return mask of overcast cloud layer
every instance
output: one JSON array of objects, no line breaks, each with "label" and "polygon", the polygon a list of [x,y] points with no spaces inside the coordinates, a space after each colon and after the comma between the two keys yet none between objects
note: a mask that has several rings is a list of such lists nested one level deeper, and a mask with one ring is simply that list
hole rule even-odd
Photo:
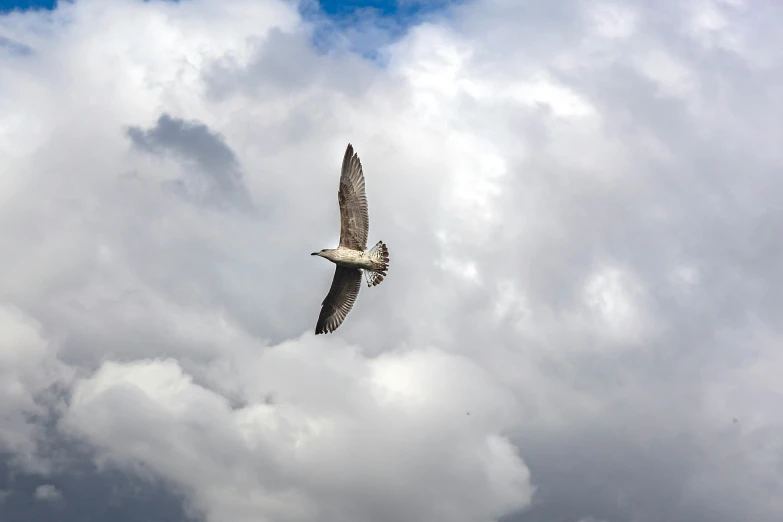
[{"label": "overcast cloud layer", "polygon": [[[127,475],[183,496],[186,516],[208,522],[490,522],[770,522],[783,520],[782,325],[783,321],[782,38],[777,34],[783,6],[761,0],[468,2],[434,14],[394,39],[382,20],[370,17],[339,31],[322,18],[303,18],[297,4],[272,0],[182,1],[80,0],[51,11],[0,15],[0,448],[7,470],[41,479],[29,488],[29,501],[56,510],[75,502],[61,482],[85,454],[101,473]],[[356,306],[336,334],[315,337],[312,330],[334,269],[308,253],[336,245],[339,232],[337,193],[340,159],[350,141],[364,162],[371,218],[370,242],[386,241],[393,264],[383,285],[361,291]]]}]

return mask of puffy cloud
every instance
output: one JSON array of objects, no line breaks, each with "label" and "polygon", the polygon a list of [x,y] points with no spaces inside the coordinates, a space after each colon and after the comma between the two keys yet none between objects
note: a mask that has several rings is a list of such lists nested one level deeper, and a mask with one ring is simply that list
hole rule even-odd
[{"label": "puffy cloud", "polygon": [[242,173],[238,171],[236,157],[220,136],[213,135],[206,126],[197,122],[186,122],[163,113],[159,118],[155,127],[146,131],[138,127],[130,127],[127,131],[127,135],[140,150],[155,154],[171,153],[184,160],[184,174],[181,178],[170,181],[165,185],[190,200],[200,203],[215,205],[219,208],[230,208],[245,209],[251,205],[242,178]]},{"label": "puffy cloud", "polygon": [[54,486],[50,484],[46,484],[37,487],[34,493],[34,498],[41,501],[50,502],[55,501],[61,499],[62,496],[59,490]]},{"label": "puffy cloud", "polygon": [[145,360],[122,364],[109,362],[75,387],[65,424],[100,447],[103,458],[147,465],[177,484],[187,484],[199,509],[211,519],[322,520],[397,520],[404,516],[459,520],[489,520],[526,505],[531,494],[528,470],[509,441],[500,434],[513,413],[514,397],[493,385],[490,376],[467,360],[432,349],[399,354],[389,353],[368,361],[355,348],[332,346],[328,352],[324,343],[299,338],[267,350],[259,357],[247,354],[235,383],[241,389],[238,404],[196,382],[173,360]]},{"label": "puffy cloud", "polygon": [[[428,16],[367,58],[353,51],[389,38],[362,28],[319,41],[322,20],[304,19],[292,3],[274,1],[158,2],[80,0],[49,13],[14,13],[0,17],[0,171],[0,250],[5,264],[0,283],[4,384],[0,408],[2,449],[43,470],[40,415],[59,415],[58,434],[89,444],[101,464],[163,479],[207,520],[743,520],[774,521],[782,516],[777,413],[781,302],[779,190],[781,115],[774,87],[781,79],[775,5],[720,1],[662,2],[567,1],[532,4],[476,0]],[[339,161],[349,140],[361,155],[367,177],[372,239],[388,243],[393,263],[384,285],[363,291],[338,334],[316,339],[310,333],[333,269],[308,253],[337,243],[339,223],[336,196]],[[240,201],[252,202],[254,212],[241,212]]]},{"label": "puffy cloud", "polygon": [[46,471],[48,467],[46,460],[41,458],[39,444],[43,430],[40,423],[58,403],[57,394],[58,386],[66,385],[71,371],[57,359],[57,348],[41,333],[41,325],[19,309],[6,304],[0,308],[0,451],[12,455],[24,470]]}]

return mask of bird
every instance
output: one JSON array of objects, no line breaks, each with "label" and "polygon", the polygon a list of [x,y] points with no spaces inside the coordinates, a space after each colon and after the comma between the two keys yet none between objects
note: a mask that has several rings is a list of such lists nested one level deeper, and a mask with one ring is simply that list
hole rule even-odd
[{"label": "bird", "polygon": [[369,288],[381,283],[387,275],[389,264],[389,254],[387,246],[383,241],[379,241],[371,248],[367,250],[367,241],[369,229],[369,218],[364,176],[361,161],[349,142],[344,155],[341,170],[338,197],[341,224],[339,243],[337,249],[323,249],[310,255],[323,257],[336,265],[333,280],[329,291],[322,303],[315,330],[315,335],[333,332],[340,326],[354,305],[361,286],[362,272],[364,274]]}]

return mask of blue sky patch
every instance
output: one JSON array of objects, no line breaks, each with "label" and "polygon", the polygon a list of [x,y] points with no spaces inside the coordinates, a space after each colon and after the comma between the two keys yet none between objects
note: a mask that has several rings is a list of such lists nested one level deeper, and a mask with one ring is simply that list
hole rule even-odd
[{"label": "blue sky patch", "polygon": [[315,29],[312,41],[315,48],[322,53],[335,49],[350,50],[383,65],[384,59],[379,50],[402,37],[408,29],[435,13],[442,11],[450,6],[464,2],[464,0],[322,0],[318,3],[305,1],[300,4],[300,11],[303,17],[312,23]]},{"label": "blue sky patch", "polygon": [[[451,2],[447,0],[321,0],[320,4],[324,12],[330,16],[339,17],[349,16],[359,9],[373,9],[383,16],[403,17],[414,15],[419,12],[445,6]],[[8,11],[16,9],[23,10],[34,8],[54,9],[57,0],[0,0],[0,11]]]},{"label": "blue sky patch", "polygon": [[8,12],[15,9],[24,10],[38,8],[51,9],[55,8],[56,0],[0,0],[0,12]]}]

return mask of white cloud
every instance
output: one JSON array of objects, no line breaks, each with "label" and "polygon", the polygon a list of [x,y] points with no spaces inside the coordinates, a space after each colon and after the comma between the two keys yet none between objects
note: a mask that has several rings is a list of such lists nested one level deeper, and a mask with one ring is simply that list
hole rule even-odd
[{"label": "white cloud", "polygon": [[[338,48],[315,49],[313,26],[288,1],[162,2],[79,0],[50,14],[29,12],[0,16],[0,35],[31,50],[15,54],[0,48],[0,178],[0,446],[28,468],[47,472],[47,415],[62,414],[57,433],[90,444],[100,464],[162,477],[208,520],[740,520],[780,520],[777,409],[781,302],[779,190],[781,116],[774,87],[781,79],[777,30],[748,16],[749,8],[725,2],[591,2],[522,3],[476,0],[431,17],[382,50],[383,66],[350,52],[340,38],[368,38],[374,28],[337,36]],[[363,290],[345,324],[333,336],[315,338],[311,333],[333,269],[308,253],[333,244],[339,235],[336,191],[339,160],[349,140],[363,159],[370,205],[372,241],[383,239],[391,248],[392,268],[382,286]],[[245,195],[253,205],[240,209],[211,204],[197,195]]]},{"label": "white cloud", "polygon": [[58,500],[62,498],[61,492],[54,486],[50,484],[45,484],[37,487],[34,493],[34,496],[37,500],[49,502]]},{"label": "white cloud", "polygon": [[42,335],[41,326],[20,310],[7,304],[0,308],[0,450],[13,454],[26,470],[43,471],[47,469],[46,462],[40,459],[37,444],[41,430],[34,418],[46,418],[53,385],[66,384],[70,371],[57,360],[57,349]]},{"label": "white cloud", "polygon": [[610,2],[594,2],[588,9],[594,23],[596,32],[603,37],[613,39],[625,39],[633,35],[637,27],[638,21],[638,15],[633,7],[620,3]]},{"label": "white cloud", "polygon": [[[374,360],[365,360],[355,349],[332,346],[326,352],[324,343],[301,339],[266,350],[260,358],[248,355],[241,370],[229,377],[240,386],[244,406],[232,408],[226,398],[195,383],[173,359],[104,364],[95,375],[76,384],[66,425],[98,446],[106,459],[141,463],[167,478],[195,490],[193,501],[212,519],[254,520],[259,517],[278,520],[304,520],[316,516],[325,520],[359,520],[367,517],[396,518],[402,513],[439,520],[489,520],[528,503],[531,493],[528,470],[502,432],[514,407],[512,397],[496,387],[482,370],[465,359],[432,350],[403,353],[390,352]],[[272,405],[259,400],[272,393]],[[421,488],[422,481],[438,486]]]}]

